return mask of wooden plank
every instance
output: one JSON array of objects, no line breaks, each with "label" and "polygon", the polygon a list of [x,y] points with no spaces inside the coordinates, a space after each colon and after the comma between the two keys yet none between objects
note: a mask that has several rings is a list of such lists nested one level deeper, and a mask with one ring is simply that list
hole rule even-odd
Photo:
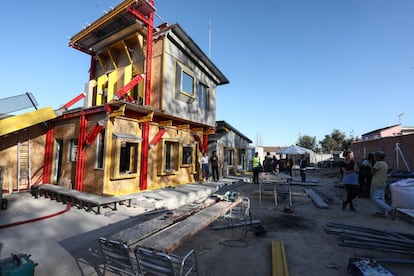
[{"label": "wooden plank", "polygon": [[48,107],[10,117],[0,120],[0,136],[8,134],[34,125],[47,121],[56,117],[55,113],[51,107]]},{"label": "wooden plank", "polygon": [[168,253],[172,252],[181,245],[181,244],[195,235],[225,213],[230,209],[236,206],[240,203],[240,199],[234,202],[222,201],[202,210],[180,222],[176,223],[165,229],[139,242],[138,245],[143,247],[150,248],[157,251]]},{"label": "wooden plank", "polygon": [[311,198],[317,207],[320,208],[326,209],[330,207],[329,206],[313,189],[309,188],[310,189],[305,189],[306,194],[308,194]]},{"label": "wooden plank", "polygon": [[174,211],[171,216],[167,216],[164,214],[161,215],[146,221],[122,230],[122,231],[115,233],[110,236],[111,239],[121,240],[125,242],[130,246],[132,246],[138,242],[164,229],[173,224],[183,220],[188,217],[201,210],[215,203],[215,200],[208,200],[200,204],[194,205],[194,204],[182,206]]},{"label": "wooden plank", "polygon": [[284,245],[283,241],[277,240],[273,240],[272,243],[272,275],[275,276],[285,276],[289,275],[288,270],[287,261],[285,253]]}]

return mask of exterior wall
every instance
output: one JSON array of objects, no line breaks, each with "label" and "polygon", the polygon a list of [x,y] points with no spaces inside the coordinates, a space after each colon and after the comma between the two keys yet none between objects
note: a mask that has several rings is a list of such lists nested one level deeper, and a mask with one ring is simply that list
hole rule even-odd
[{"label": "exterior wall", "polygon": [[30,151],[31,183],[32,185],[38,182],[43,173],[44,157],[44,147],[47,128],[43,124],[39,124],[23,130],[1,137],[0,150],[0,166],[3,167],[3,182],[2,184],[3,192],[9,192],[26,189],[30,188],[26,184],[18,186],[19,181],[18,178],[18,142],[20,141],[23,143],[29,141],[30,147]]},{"label": "exterior wall", "polygon": [[[103,185],[104,187],[104,168],[100,169],[96,167],[97,157],[97,137],[94,142],[88,145],[83,148],[85,154],[84,157],[84,164],[85,168],[83,172],[83,191],[100,195],[104,194]],[[88,117],[87,131],[85,132],[88,134],[102,118],[104,114],[99,114]]]},{"label": "exterior wall", "polygon": [[[360,161],[368,155],[368,153],[372,153],[378,150],[384,151],[386,155],[385,160],[388,164],[390,169],[393,169],[393,171],[408,171],[404,163],[403,158],[404,157],[410,169],[414,169],[414,155],[412,154],[414,151],[414,134],[400,136],[388,137],[372,140],[357,142],[352,145],[352,150],[354,151],[354,155],[357,161]],[[397,154],[396,145],[398,144],[401,151]],[[397,161],[397,156],[399,157]],[[399,167],[396,165],[399,164]]]},{"label": "exterior wall", "polygon": [[[249,143],[244,139],[231,130],[222,137],[218,139],[216,143],[209,145],[209,156],[211,156],[213,150],[215,150],[218,156],[219,160],[219,172],[224,176],[232,174],[237,174],[247,170],[249,170],[249,162],[250,164],[249,155]],[[228,158],[228,151],[233,151],[233,162],[231,165]],[[244,155],[242,158],[243,152],[244,150]]]},{"label": "exterior wall", "polygon": [[[79,126],[78,120],[71,119],[62,121],[56,124],[54,128],[53,147],[52,164],[51,168],[52,175],[51,180],[51,184],[55,184],[67,188],[73,188],[75,183],[76,163],[75,161],[69,161],[70,149],[69,151],[70,140],[78,139]],[[60,170],[56,161],[57,150],[58,144],[57,140],[62,140],[62,146],[60,149],[62,154]],[[53,177],[56,174],[58,178]]]},{"label": "exterior wall", "polygon": [[[186,55],[174,44],[170,40],[168,35],[165,39],[164,61],[163,64],[164,68],[163,93],[163,104],[161,109],[167,113],[177,117],[181,117],[188,120],[214,127],[215,123],[216,97],[216,84],[204,74],[200,68]],[[195,79],[194,95],[190,95],[178,92],[179,88],[179,83],[177,83],[177,75],[180,68],[190,73]],[[197,93],[198,83],[202,83],[208,87],[208,110],[206,110],[199,108],[198,95]]]}]

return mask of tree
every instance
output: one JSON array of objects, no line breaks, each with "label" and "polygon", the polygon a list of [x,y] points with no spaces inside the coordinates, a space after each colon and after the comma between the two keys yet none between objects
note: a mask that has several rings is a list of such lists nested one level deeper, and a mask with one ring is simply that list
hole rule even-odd
[{"label": "tree", "polygon": [[313,137],[306,135],[300,135],[297,142],[296,143],[297,146],[299,146],[310,149],[314,151],[316,150],[316,138],[315,136]]},{"label": "tree", "polygon": [[346,148],[343,147],[347,145],[346,141],[346,137],[345,133],[341,132],[337,129],[333,129],[332,133],[329,135],[325,135],[325,138],[319,142],[324,152],[329,152],[331,153],[335,151],[340,151]]}]

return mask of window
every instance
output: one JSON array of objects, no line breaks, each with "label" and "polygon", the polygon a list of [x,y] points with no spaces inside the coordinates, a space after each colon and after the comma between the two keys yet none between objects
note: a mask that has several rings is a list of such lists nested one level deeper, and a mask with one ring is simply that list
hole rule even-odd
[{"label": "window", "polygon": [[56,139],[55,144],[55,148],[54,165],[53,178],[53,182],[57,183],[60,179],[60,175],[62,163],[63,142],[63,139]]},{"label": "window", "polygon": [[202,109],[207,110],[208,108],[208,87],[201,83],[199,83],[198,88],[198,99],[199,107]]},{"label": "window", "polygon": [[175,139],[163,139],[162,150],[162,156],[161,175],[172,174],[177,173],[179,169],[179,165],[180,161],[179,156],[179,141]]},{"label": "window", "polygon": [[193,147],[191,146],[183,146],[182,151],[182,159],[181,164],[184,165],[190,165],[192,164],[193,154]]},{"label": "window", "polygon": [[77,153],[78,149],[78,139],[70,139],[69,144],[68,161],[69,162],[75,162],[76,160]]},{"label": "window", "polygon": [[138,144],[125,141],[122,141],[121,144],[120,148],[119,161],[119,171],[117,171],[121,174],[126,174],[135,173],[137,172],[137,168],[136,163],[137,165]]},{"label": "window", "polygon": [[245,166],[245,159],[246,153],[246,149],[239,149],[238,154],[239,152],[238,158],[239,162],[238,160],[238,165],[240,165],[243,169],[247,168]]},{"label": "window", "polygon": [[195,92],[195,78],[192,73],[190,69],[186,68],[177,62],[176,65],[175,87],[176,93],[175,98],[183,102],[190,103],[194,101],[196,97]]},{"label": "window", "polygon": [[228,150],[227,153],[227,164],[230,165],[234,165],[234,150]]},{"label": "window", "polygon": [[112,178],[117,179],[137,177],[138,173],[139,150],[140,140],[138,137],[132,135],[118,134],[114,134],[115,138],[115,154],[113,170]]},{"label": "window", "polygon": [[188,73],[184,71],[182,71],[181,76],[181,92],[183,92],[192,96],[193,94],[194,96],[194,78]]},{"label": "window", "polygon": [[104,153],[104,144],[105,132],[103,129],[99,134],[97,138],[96,153],[96,157],[95,168],[99,169],[103,169]]}]

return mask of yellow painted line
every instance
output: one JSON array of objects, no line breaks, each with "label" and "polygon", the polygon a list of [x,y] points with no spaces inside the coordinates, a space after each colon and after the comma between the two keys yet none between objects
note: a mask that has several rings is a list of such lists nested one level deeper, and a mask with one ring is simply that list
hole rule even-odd
[{"label": "yellow painted line", "polygon": [[284,245],[283,241],[274,241],[276,240],[272,241],[272,275],[275,276],[287,276],[289,275],[288,270],[287,261],[285,253]]},{"label": "yellow painted line", "polygon": [[51,107],[47,107],[35,111],[29,112],[4,119],[0,120],[0,136],[15,132],[16,131],[47,121],[56,117],[55,113]]}]

